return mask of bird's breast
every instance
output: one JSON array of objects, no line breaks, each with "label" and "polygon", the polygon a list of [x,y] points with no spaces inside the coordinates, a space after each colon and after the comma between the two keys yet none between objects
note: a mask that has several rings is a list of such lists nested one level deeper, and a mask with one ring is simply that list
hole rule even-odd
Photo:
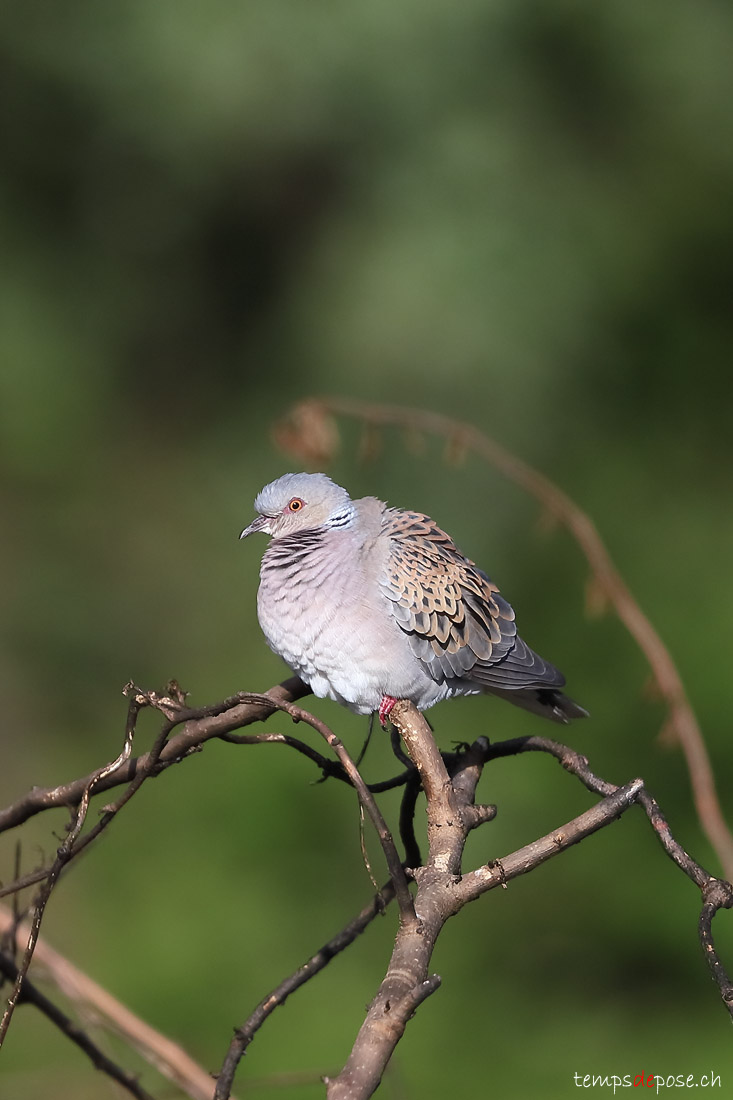
[{"label": "bird's breast", "polygon": [[388,602],[366,572],[354,568],[350,555],[312,550],[308,555],[290,561],[283,555],[263,558],[258,599],[258,617],[268,644],[299,675],[310,685],[315,694],[333,698],[365,713],[377,708],[383,694],[390,694],[388,678],[394,663],[388,655],[403,645],[403,636],[393,619]]},{"label": "bird's breast", "polygon": [[279,558],[269,562],[267,553],[263,559],[258,597],[258,617],[268,642],[288,663],[312,663],[320,653],[338,645],[363,595],[362,586],[344,567],[343,561],[328,554],[312,552],[306,557],[290,561]]}]

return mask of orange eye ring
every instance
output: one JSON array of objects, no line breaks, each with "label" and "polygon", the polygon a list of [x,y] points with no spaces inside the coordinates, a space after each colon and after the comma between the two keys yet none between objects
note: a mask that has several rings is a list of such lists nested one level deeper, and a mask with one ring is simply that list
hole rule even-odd
[{"label": "orange eye ring", "polygon": [[305,503],[301,498],[293,498],[288,505],[288,510],[292,513],[297,512],[303,508]]}]

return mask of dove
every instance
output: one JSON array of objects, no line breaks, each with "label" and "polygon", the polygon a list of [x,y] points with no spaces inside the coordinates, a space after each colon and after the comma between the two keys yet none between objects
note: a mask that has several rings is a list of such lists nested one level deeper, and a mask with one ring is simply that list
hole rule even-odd
[{"label": "dove", "polygon": [[588,712],[560,691],[565,682],[563,674],[533,651],[517,634],[514,611],[487,575],[458,549],[450,537],[426,514],[392,507],[373,497],[352,500],[347,491],[322,473],[287,473],[264,487],[253,502],[257,516],[240,534],[242,539],[260,531],[272,537],[262,557],[257,604],[258,618],[267,643],[318,697],[329,697],[360,715],[377,712],[383,727],[397,699],[409,700],[422,712],[448,697],[491,693],[558,723],[585,716]]}]

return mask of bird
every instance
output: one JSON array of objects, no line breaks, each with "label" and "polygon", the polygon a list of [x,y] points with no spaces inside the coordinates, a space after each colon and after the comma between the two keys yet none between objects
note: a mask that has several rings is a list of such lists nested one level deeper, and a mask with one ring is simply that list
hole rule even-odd
[{"label": "bird", "polygon": [[490,693],[560,724],[585,716],[589,712],[560,691],[566,680],[560,671],[533,651],[517,633],[514,610],[487,576],[430,517],[420,512],[391,507],[373,496],[352,500],[348,492],[324,473],[286,473],[263,488],[253,502],[257,516],[240,534],[240,540],[258,532],[271,536],[262,558],[257,603],[258,619],[267,643],[318,697],[327,697],[362,715],[376,712],[383,727],[398,698],[411,701],[420,712],[449,697]]}]

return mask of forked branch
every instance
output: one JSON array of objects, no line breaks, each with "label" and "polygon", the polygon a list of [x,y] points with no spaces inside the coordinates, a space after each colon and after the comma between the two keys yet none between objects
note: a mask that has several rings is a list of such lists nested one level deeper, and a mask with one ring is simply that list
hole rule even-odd
[{"label": "forked branch", "polygon": [[[637,801],[643,808],[668,855],[702,891],[700,938],[711,970],[729,1012],[733,1015],[733,985],[718,955],[712,936],[712,918],[722,908],[733,908],[733,887],[705,872],[675,840],[660,810],[639,779],[619,787],[593,774],[585,758],[564,745],[543,737],[518,738],[492,744],[480,736],[468,749],[441,754],[424,719],[409,702],[398,702],[391,713],[408,755],[397,754],[410,765],[400,774],[369,789],[337,735],[292,700],[307,691],[299,681],[290,681],[264,695],[241,693],[210,707],[195,710],[185,707],[182,695],[150,692],[131,686],[125,746],[122,757],[82,780],[48,791],[33,791],[0,816],[8,828],[31,814],[68,802],[68,791],[79,797],[70,844],[58,869],[55,863],[41,873],[46,891],[79,850],[125,804],[144,780],[182,759],[212,736],[219,736],[242,745],[276,743],[291,747],[314,762],[324,776],[333,775],[352,784],[380,836],[391,880],[345,928],[267,996],[235,1033],[215,1086],[214,1100],[228,1099],[237,1065],[252,1038],[274,1010],[356,939],[378,913],[396,896],[400,906],[400,922],[389,966],[342,1072],[327,1083],[329,1100],[359,1100],[374,1093],[396,1044],[417,1007],[438,987],[440,979],[428,971],[432,951],[445,921],[469,902],[531,870],[617,818]],[[600,799],[591,809],[521,849],[469,871],[461,866],[467,834],[494,817],[495,807],[475,803],[475,792],[483,767],[493,759],[532,751],[550,754]],[[258,732],[238,735],[231,732],[277,710],[313,728],[327,742],[337,762],[290,735]],[[128,756],[138,711],[143,705],[159,710],[166,718],[152,750],[138,759],[133,773]],[[404,789],[399,831],[411,863],[407,872],[372,793],[401,785]],[[85,838],[79,835],[90,797],[97,789],[127,783],[125,790]],[[413,816],[421,789],[426,799],[428,853],[422,865],[415,839]],[[10,963],[4,969],[16,978],[22,969]],[[417,885],[414,900],[407,880],[412,878]]]},{"label": "forked branch", "polygon": [[[342,1073],[327,1082],[329,1100],[366,1100],[377,1088],[394,1049],[416,1007],[440,985],[439,976],[428,974],[431,954],[442,927],[465,904],[531,870],[613,821],[638,801],[643,806],[668,854],[701,889],[704,898],[699,932],[713,974],[729,1012],[733,1015],[733,987],[712,942],[710,923],[715,911],[733,907],[733,886],[711,876],[695,863],[674,839],[659,809],[639,778],[617,788],[592,774],[585,759],[567,747],[544,739],[519,739],[494,746],[481,737],[456,761],[449,774],[428,725],[413,705],[401,700],[390,714],[422,778],[426,801],[429,853],[425,865],[412,871],[418,887],[415,899],[418,927],[400,927],[386,975],[368,1012]],[[578,817],[517,851],[468,872],[460,866],[469,830],[492,816],[490,807],[475,806],[475,789],[484,764],[492,757],[530,750],[549,752],[592,790],[603,792],[603,799]]]}]

